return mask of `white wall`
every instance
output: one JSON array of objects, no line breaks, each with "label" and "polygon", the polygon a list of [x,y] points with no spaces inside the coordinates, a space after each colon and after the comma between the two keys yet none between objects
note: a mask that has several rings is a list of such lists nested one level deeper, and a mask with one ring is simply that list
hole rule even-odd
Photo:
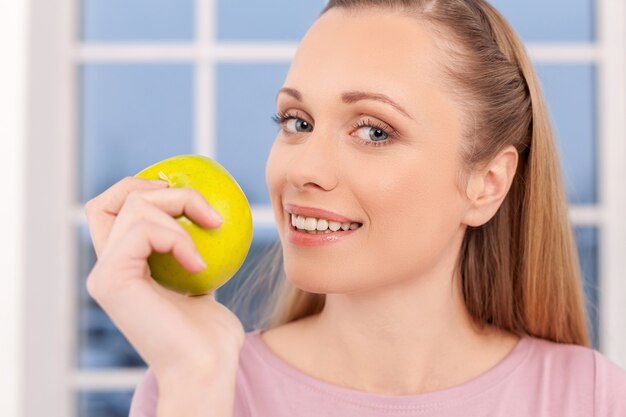
[{"label": "white wall", "polygon": [[21,416],[21,392],[22,384],[21,361],[23,321],[22,316],[22,291],[23,275],[22,271],[23,239],[23,206],[24,168],[26,73],[27,32],[26,28],[28,0],[5,1],[0,8],[0,93],[0,183],[0,371],[0,415],[10,417]]}]

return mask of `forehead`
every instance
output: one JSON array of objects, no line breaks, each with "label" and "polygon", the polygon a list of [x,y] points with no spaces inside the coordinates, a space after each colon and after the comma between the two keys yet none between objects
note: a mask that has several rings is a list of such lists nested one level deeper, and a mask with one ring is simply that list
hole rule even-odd
[{"label": "forehead", "polygon": [[291,65],[284,85],[295,86],[307,90],[307,84],[314,84],[316,88],[323,87],[331,91],[350,89],[375,89],[399,96],[410,97],[411,93],[424,93],[424,90],[435,88],[439,81],[436,62],[437,50],[434,40],[424,21],[400,12],[371,9],[356,11],[347,11],[340,9],[331,9],[317,20],[311,27],[300,44]]}]

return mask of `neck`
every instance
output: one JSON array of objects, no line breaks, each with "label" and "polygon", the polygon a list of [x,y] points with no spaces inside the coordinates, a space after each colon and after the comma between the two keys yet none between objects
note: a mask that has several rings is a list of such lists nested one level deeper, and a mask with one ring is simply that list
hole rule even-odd
[{"label": "neck", "polygon": [[441,389],[459,384],[479,375],[497,363],[512,349],[518,339],[488,327],[480,331],[466,310],[462,294],[459,276],[450,271],[436,271],[431,274],[381,289],[355,294],[327,294],[325,308],[319,315],[310,317],[308,325],[312,339],[325,341],[312,354],[325,369],[325,378],[361,390],[378,393],[404,395]]}]

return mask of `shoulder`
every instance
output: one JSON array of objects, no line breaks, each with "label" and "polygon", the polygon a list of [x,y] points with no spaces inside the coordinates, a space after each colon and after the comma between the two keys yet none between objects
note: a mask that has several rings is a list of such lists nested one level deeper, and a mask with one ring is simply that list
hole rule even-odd
[{"label": "shoulder", "polygon": [[558,343],[539,338],[527,337],[528,342],[531,346],[530,351],[531,360],[540,365],[541,367],[554,370],[561,369],[566,373],[574,373],[577,375],[585,375],[596,383],[600,383],[604,380],[609,380],[612,382],[619,382],[620,380],[626,380],[626,372],[598,351],[592,348],[578,345]]},{"label": "shoulder", "polygon": [[595,351],[588,347],[578,345],[558,343],[535,337],[526,336],[523,340],[526,344],[528,352],[527,360],[524,367],[526,373],[535,374],[533,380],[545,382],[557,387],[570,387],[574,384],[581,385],[587,384],[593,379],[594,373]]},{"label": "shoulder", "polygon": [[530,352],[530,359],[543,366],[553,369],[568,369],[577,372],[585,371],[591,373],[593,372],[595,357],[594,350],[588,347],[571,344],[557,343],[552,341],[534,337],[526,337],[531,347]]},{"label": "shoulder", "polygon": [[525,389],[540,397],[546,404],[558,401],[566,405],[572,401],[587,410],[591,410],[594,402],[593,396],[594,366],[594,351],[587,347],[576,345],[558,343],[535,337],[526,336],[522,339],[527,355],[517,372],[518,382],[524,385]]},{"label": "shoulder", "polygon": [[594,364],[595,396],[596,416],[626,416],[626,371],[595,350],[594,352]]},{"label": "shoulder", "polygon": [[540,383],[540,388],[550,393],[552,397],[558,396],[564,399],[568,398],[578,403],[588,403],[594,411],[594,415],[598,417],[609,417],[626,416],[626,372],[599,352],[591,348],[577,345],[557,343],[537,338],[526,338],[530,346],[530,352],[528,361],[525,365],[525,372],[533,372],[536,378],[531,379]]}]

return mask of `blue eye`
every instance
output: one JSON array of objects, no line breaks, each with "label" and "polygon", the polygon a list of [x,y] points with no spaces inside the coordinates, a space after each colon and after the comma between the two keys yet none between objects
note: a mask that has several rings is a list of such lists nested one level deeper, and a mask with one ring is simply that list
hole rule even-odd
[{"label": "blue eye", "polygon": [[280,126],[283,126],[288,133],[309,132],[313,129],[312,125],[303,119],[297,116],[292,115],[285,113],[278,113],[271,118]]},{"label": "blue eye", "polygon": [[[358,132],[356,136],[360,143],[367,146],[382,146],[391,143],[395,138],[397,134],[396,130],[389,126],[378,122],[367,119],[360,121],[352,127]],[[293,115],[285,112],[280,112],[272,116],[273,121],[288,134],[307,132],[313,131],[313,126],[298,114]],[[365,132],[364,135],[360,134],[361,131]]]},{"label": "blue eye", "polygon": [[[362,144],[370,146],[380,146],[387,145],[395,139],[397,132],[392,128],[377,122],[366,119],[359,122],[353,126],[357,133],[357,136]],[[361,131],[365,132],[365,135],[358,134]]]},{"label": "blue eye", "polygon": [[292,119],[287,120],[286,125],[290,130],[294,130],[297,132],[308,132],[312,130],[312,126],[307,122],[301,119],[294,118],[290,118]]},{"label": "blue eye", "polygon": [[368,126],[364,126],[364,128],[358,128],[356,132],[365,131],[367,138],[360,135],[356,135],[365,140],[370,140],[375,142],[384,141],[389,137],[388,133],[382,129],[376,127]]}]

